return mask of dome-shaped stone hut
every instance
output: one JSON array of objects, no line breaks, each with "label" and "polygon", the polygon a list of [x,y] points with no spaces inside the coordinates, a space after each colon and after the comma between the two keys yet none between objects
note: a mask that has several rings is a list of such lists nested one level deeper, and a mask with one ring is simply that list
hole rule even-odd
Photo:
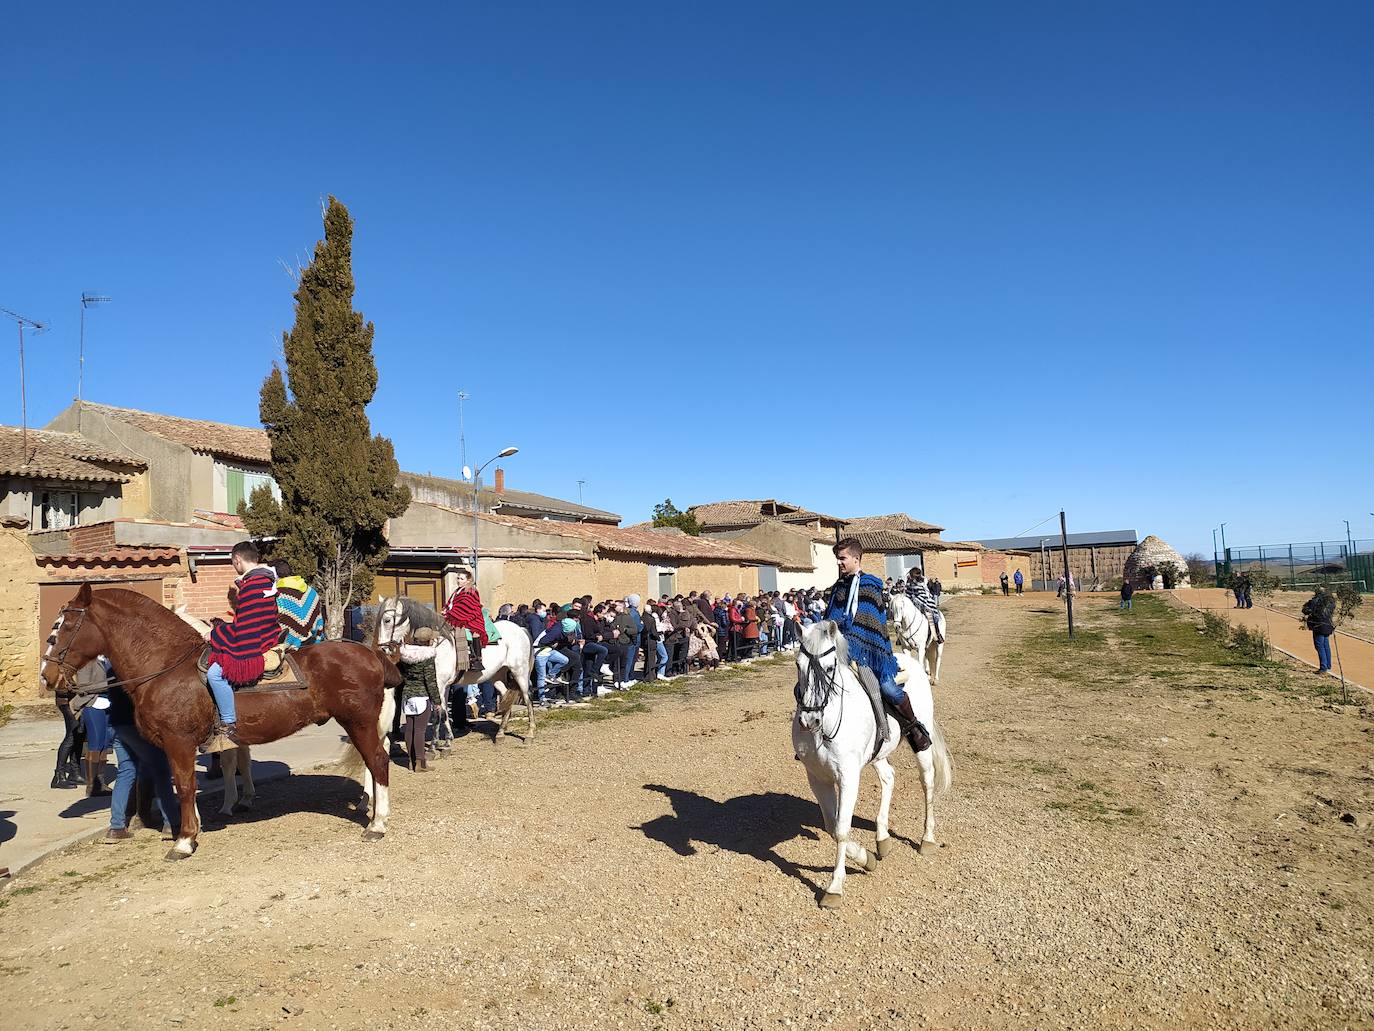
[{"label": "dome-shaped stone hut", "polygon": [[1178,571],[1178,580],[1173,586],[1187,588],[1190,584],[1187,564],[1181,555],[1172,547],[1154,535],[1148,535],[1138,545],[1124,563],[1123,575],[1138,590],[1164,587],[1162,568],[1166,563],[1172,563]]}]

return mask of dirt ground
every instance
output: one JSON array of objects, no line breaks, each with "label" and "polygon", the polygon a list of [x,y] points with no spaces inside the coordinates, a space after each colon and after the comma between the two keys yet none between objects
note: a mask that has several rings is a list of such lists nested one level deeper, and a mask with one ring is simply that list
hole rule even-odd
[{"label": "dirt ground", "polygon": [[[787,660],[655,697],[619,718],[595,720],[596,709],[547,722],[534,744],[469,738],[429,776],[393,771],[395,815],[386,841],[366,845],[344,807],[357,790],[327,770],[269,786],[254,813],[204,837],[194,859],[173,865],[151,831],[126,846],[87,846],[42,865],[0,897],[0,981],[7,1028],[145,1027],[293,1028],[880,1027],[1334,1027],[1374,1023],[1371,953],[1374,744],[1365,710],[1334,705],[1295,671],[1200,659],[1189,619],[1150,599],[1128,617],[1100,599],[1079,599],[1080,642],[1070,650],[1051,631],[1062,611],[1051,599],[952,599],[952,633],[936,703],[957,768],[954,792],[938,806],[938,851],[918,854],[920,791],[910,754],[899,760],[893,831],[903,839],[874,875],[851,871],[841,911],[816,907],[834,855],[789,744],[793,668]],[[860,840],[871,841],[877,782],[869,774],[860,804]]]}]

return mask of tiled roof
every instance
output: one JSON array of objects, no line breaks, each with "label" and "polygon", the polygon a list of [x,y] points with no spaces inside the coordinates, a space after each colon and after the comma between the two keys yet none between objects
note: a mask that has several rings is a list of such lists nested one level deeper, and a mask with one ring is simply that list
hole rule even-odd
[{"label": "tiled roof", "polygon": [[810,522],[817,520],[839,523],[844,522],[836,517],[812,511],[774,499],[738,500],[709,503],[692,506],[688,509],[703,528],[753,526],[768,520],[776,520],[788,523]]},{"label": "tiled roof", "polygon": [[774,565],[776,560],[765,554],[718,539],[638,529],[628,529],[593,523],[541,522],[509,517],[482,515],[483,519],[530,531],[580,538],[594,543],[599,551],[607,554],[645,556],[659,558],[710,560],[749,564]]},{"label": "tiled roof", "polygon": [[31,429],[27,430],[27,452],[24,451],[24,433],[21,427],[0,426],[0,473],[61,480],[97,482],[127,482],[139,471],[147,468],[145,463],[129,456],[106,450],[73,433]]},{"label": "tiled roof", "polygon": [[915,519],[904,513],[895,513],[886,515],[852,518],[846,524],[846,529],[851,532],[880,530],[913,531],[925,533],[940,532],[945,528]]},{"label": "tiled roof", "polygon": [[845,531],[844,536],[855,537],[866,551],[885,553],[913,554],[923,552],[944,550],[950,547],[948,543],[891,530],[871,530],[852,533]]},{"label": "tiled roof", "polygon": [[36,556],[38,562],[46,566],[62,566],[85,567],[94,565],[123,566],[162,565],[180,560],[180,549],[169,547],[116,547],[96,552],[71,552]]},{"label": "tiled roof", "polygon": [[193,511],[192,525],[203,525],[215,528],[243,530],[246,526],[237,514],[222,513],[198,509]]},{"label": "tiled roof", "polygon": [[[481,502],[498,512],[502,507],[557,515],[572,516],[586,520],[619,523],[621,516],[615,513],[531,492],[508,489],[499,492],[484,484],[480,494]],[[471,485],[465,481],[411,472],[401,471],[400,482],[412,488],[420,487],[419,497],[427,501],[422,488],[429,487],[436,491],[467,499],[464,503],[470,503]]]},{"label": "tiled roof", "polygon": [[259,464],[271,464],[270,444],[266,433],[263,429],[180,417],[125,408],[82,402],[83,411],[101,415],[127,423],[151,434],[198,451]]}]

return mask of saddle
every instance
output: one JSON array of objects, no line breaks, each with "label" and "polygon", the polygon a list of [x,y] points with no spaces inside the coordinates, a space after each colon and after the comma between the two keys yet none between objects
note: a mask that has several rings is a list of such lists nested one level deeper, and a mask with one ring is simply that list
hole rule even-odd
[{"label": "saddle", "polygon": [[[299,667],[293,651],[279,646],[264,653],[264,672],[261,678],[253,684],[235,688],[235,694],[262,693],[285,690],[304,690],[309,688],[308,681]],[[208,667],[212,646],[207,642],[198,659],[197,667],[208,688]]]}]

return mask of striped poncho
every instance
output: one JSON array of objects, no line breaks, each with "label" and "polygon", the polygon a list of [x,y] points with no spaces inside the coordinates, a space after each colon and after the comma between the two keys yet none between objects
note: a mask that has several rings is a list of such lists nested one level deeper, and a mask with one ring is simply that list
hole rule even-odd
[{"label": "striped poncho", "polygon": [[254,683],[261,678],[264,669],[263,655],[278,643],[279,631],[275,576],[272,570],[259,566],[249,570],[237,582],[238,589],[233,622],[217,624],[210,634],[211,653],[209,658],[211,663],[218,663],[225,677],[231,684],[242,685]]},{"label": "striped poncho", "polygon": [[[891,682],[899,671],[886,630],[886,607],[882,581],[870,574],[861,573],[851,577],[841,577],[831,589],[830,599],[823,618],[835,621],[846,639],[851,660],[871,670],[881,683]],[[858,599],[853,618],[848,614],[851,590],[858,590]]]},{"label": "striped poncho", "polygon": [[278,591],[277,606],[282,642],[287,648],[296,649],[318,642],[324,635],[324,616],[321,599],[317,591],[300,576],[290,576],[277,581],[276,586]]}]

